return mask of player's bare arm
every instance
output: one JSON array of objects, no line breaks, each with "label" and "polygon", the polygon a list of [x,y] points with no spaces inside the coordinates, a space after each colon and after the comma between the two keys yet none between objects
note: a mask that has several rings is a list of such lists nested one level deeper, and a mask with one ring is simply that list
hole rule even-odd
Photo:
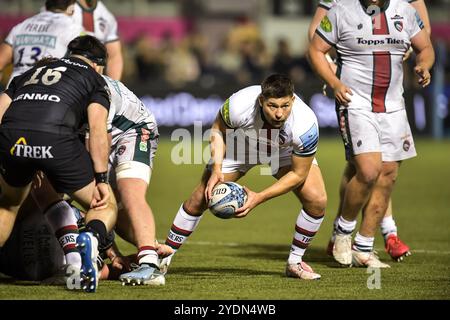
[{"label": "player's bare arm", "polygon": [[328,10],[325,9],[325,8],[318,6],[320,7],[317,7],[316,11],[313,17],[309,26],[308,33],[308,37],[310,42],[311,42],[315,34],[315,32],[317,28],[322,20],[327,14]]},{"label": "player's bare arm", "polygon": [[116,80],[120,80],[122,76],[123,68],[124,63],[123,62],[122,50],[120,41],[110,42],[105,44],[108,54],[108,60],[107,64],[108,66],[106,74],[110,77]]},{"label": "player's bare arm", "polygon": [[226,147],[224,138],[226,133],[226,125],[224,122],[220,113],[218,113],[216,118],[212,126],[211,131],[210,143],[211,153],[211,158],[213,161],[211,168],[212,171],[206,187],[205,194],[206,201],[210,200],[212,190],[216,184],[224,181],[224,176],[222,172],[222,165],[225,153]]},{"label": "player's bare arm", "polygon": [[324,40],[316,33],[313,38],[310,45],[309,50],[309,56],[313,67],[323,80],[333,89],[335,97],[341,105],[346,106],[351,100],[349,96],[353,94],[350,88],[341,82],[329,67],[328,62],[325,55],[331,49],[331,45]]},{"label": "player's bare arm", "polygon": [[411,3],[411,5],[415,8],[424,24],[424,29],[428,35],[429,36],[431,36],[431,26],[429,17],[426,5],[424,0],[418,0]]},{"label": "player's bare arm", "polygon": [[4,114],[9,107],[11,103],[12,100],[11,99],[7,94],[4,93],[0,95],[0,125]]},{"label": "player's bare arm", "polygon": [[[11,63],[12,63],[13,59],[13,50],[12,46],[4,42],[0,44],[0,72],[2,72],[5,67]],[[0,75],[0,80],[1,78],[1,73]]]},{"label": "player's bare arm", "polygon": [[[107,132],[107,122],[108,110],[98,103],[91,103],[88,108],[89,128],[89,133],[90,137],[89,142],[89,148],[91,157],[93,162],[94,170],[97,173],[106,173],[108,169],[109,146]],[[97,189],[98,193],[93,201],[92,206],[99,209],[105,208],[108,202],[109,196],[109,186],[105,183],[97,183]]]},{"label": "player's bare arm", "polygon": [[304,157],[293,155],[292,158],[292,166],[291,170],[269,187],[258,193],[252,191],[246,187],[244,187],[248,197],[245,205],[236,211],[236,218],[244,218],[254,207],[268,200],[279,196],[293,190],[304,183],[307,177],[313,161],[314,156]]},{"label": "player's bare arm", "polygon": [[419,78],[418,82],[423,88],[429,85],[431,81],[431,76],[429,71],[432,67],[434,63],[435,59],[435,55],[434,50],[429,37],[425,30],[422,30],[410,40],[413,48],[417,55],[416,58],[416,66],[414,69]]},{"label": "player's bare arm", "polygon": [[[316,10],[315,14],[309,26],[308,32],[308,36],[310,43],[314,37],[315,33],[316,30],[322,20],[326,15],[328,11],[328,10],[324,8],[319,6]],[[327,52],[325,56],[326,56],[327,62],[333,73],[336,73],[337,69],[336,65],[330,56],[328,52]]]}]

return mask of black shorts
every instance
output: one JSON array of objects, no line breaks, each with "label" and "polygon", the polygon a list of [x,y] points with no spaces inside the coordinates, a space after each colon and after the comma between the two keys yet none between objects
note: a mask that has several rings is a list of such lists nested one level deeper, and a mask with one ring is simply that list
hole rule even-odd
[{"label": "black shorts", "polygon": [[4,179],[11,187],[23,187],[29,184],[38,170],[43,171],[51,183],[55,190],[59,193],[72,193],[86,186],[94,180],[94,173],[91,158],[85,147],[80,141],[77,135],[59,135],[47,133],[8,129],[0,129],[0,160],[1,172]]}]

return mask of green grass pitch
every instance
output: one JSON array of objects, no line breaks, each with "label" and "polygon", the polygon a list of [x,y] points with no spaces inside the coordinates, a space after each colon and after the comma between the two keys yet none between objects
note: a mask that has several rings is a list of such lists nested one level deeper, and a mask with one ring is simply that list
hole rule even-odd
[{"label": "green grass pitch", "polygon": [[[360,268],[339,268],[325,252],[338,202],[338,185],[344,164],[342,143],[338,140],[322,138],[317,156],[325,180],[329,201],[326,219],[304,258],[323,278],[319,281],[310,282],[284,277],[284,269],[300,204],[292,194],[274,199],[258,207],[244,219],[220,220],[207,211],[198,228],[173,259],[164,287],[124,287],[117,281],[102,281],[96,294],[68,291],[61,287],[44,286],[31,282],[0,279],[0,299],[146,299],[150,300],[185,299],[406,299],[450,299],[450,141],[417,140],[418,157],[403,163],[394,193],[394,213],[401,237],[410,245],[413,254],[401,263],[392,262],[384,251],[382,237],[378,236],[375,244],[382,260],[391,264],[391,269],[381,270],[381,289],[369,289],[366,284],[371,274]],[[158,151],[148,198],[156,216],[158,238],[163,241],[181,202],[187,198],[199,179],[204,165],[174,165],[169,158],[174,144],[167,140],[162,140]],[[272,177],[258,176],[258,170],[253,169],[241,182],[257,192],[272,183]],[[131,253],[135,249],[130,245],[119,241],[124,253]]]}]

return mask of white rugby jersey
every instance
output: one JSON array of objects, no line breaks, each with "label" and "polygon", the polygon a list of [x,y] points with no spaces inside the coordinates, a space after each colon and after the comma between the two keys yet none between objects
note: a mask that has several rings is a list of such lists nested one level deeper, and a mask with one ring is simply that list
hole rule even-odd
[{"label": "white rugby jersey", "polygon": [[56,13],[48,11],[44,11],[25,20],[13,28],[5,40],[7,44],[11,45],[13,49],[14,65],[13,71],[10,79],[25,72],[29,69],[38,61],[44,57],[49,56],[60,58],[64,56],[67,50],[67,46],[70,41],[84,32],[82,27],[74,23],[71,17],[61,13]]},{"label": "white rugby jersey", "polygon": [[87,34],[92,35],[99,39],[103,43],[113,42],[119,40],[118,31],[118,26],[117,21],[113,14],[111,13],[101,1],[97,1],[96,7],[89,9],[84,9],[77,1],[75,7],[73,16],[73,20],[79,25],[83,27]]},{"label": "white rugby jersey", "polygon": [[147,109],[140,99],[121,82],[110,78],[106,76],[103,76],[107,83],[111,93],[111,103],[108,116],[108,130],[112,135],[112,145],[114,145],[123,134],[132,131],[142,133],[142,129],[150,131],[150,138],[152,139],[158,137],[158,133],[157,124],[154,116],[151,111]]},{"label": "white rugby jersey", "polygon": [[405,108],[403,96],[403,57],[411,44],[411,39],[423,29],[423,24],[415,9],[402,0],[390,0],[381,12],[371,17],[366,11],[359,0],[340,0],[336,5],[332,7],[315,32],[338,51],[338,69],[337,74],[345,85],[351,88],[353,95],[349,104],[348,109],[363,109],[375,112],[394,112]]},{"label": "white rugby jersey", "polygon": [[[327,10],[331,9],[334,5],[340,1],[341,0],[320,0],[318,6],[323,8]],[[416,1],[418,0],[402,0],[409,3],[411,3]]]},{"label": "white rugby jersey", "polygon": [[[239,91],[232,95],[224,104],[220,110],[222,118],[228,127],[234,129],[242,129],[247,139],[257,139],[255,145],[273,145],[273,139],[268,132],[269,130],[261,130],[268,128],[263,118],[262,110],[257,99],[261,93],[261,86],[250,86]],[[287,148],[292,149],[293,153],[299,156],[313,156],[317,150],[319,138],[319,132],[317,119],[313,111],[295,94],[295,98],[291,113],[284,125],[279,131],[278,147],[282,150]]]}]

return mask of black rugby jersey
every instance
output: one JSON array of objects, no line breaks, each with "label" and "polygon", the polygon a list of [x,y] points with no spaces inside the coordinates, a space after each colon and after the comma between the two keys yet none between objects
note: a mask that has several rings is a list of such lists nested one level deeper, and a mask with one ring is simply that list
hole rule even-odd
[{"label": "black rugby jersey", "polygon": [[81,59],[72,57],[54,61],[42,66],[34,67],[20,76],[14,78],[5,93],[12,99],[12,103],[3,116],[1,128],[26,130],[59,134],[76,134],[80,128],[87,123],[87,108],[90,103],[98,103],[109,110],[110,104],[110,96],[106,82],[94,69]]}]

